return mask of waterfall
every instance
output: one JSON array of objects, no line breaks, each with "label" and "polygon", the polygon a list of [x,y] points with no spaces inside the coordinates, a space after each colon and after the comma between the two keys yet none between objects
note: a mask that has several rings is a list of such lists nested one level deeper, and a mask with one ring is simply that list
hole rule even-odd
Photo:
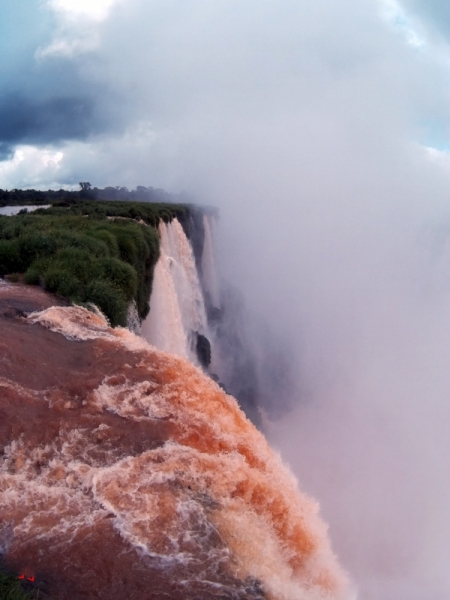
[{"label": "waterfall", "polygon": [[160,224],[160,257],[155,269],[153,287],[150,302],[150,313],[142,325],[142,335],[151,344],[157,348],[199,364],[236,399],[254,424],[261,426],[261,410],[270,415],[280,414],[288,408],[292,394],[290,375],[291,369],[289,351],[264,324],[259,322],[246,308],[242,294],[227,283],[219,280],[216,267],[214,236],[215,220],[213,216],[204,213],[184,222],[189,238],[178,220]]},{"label": "waterfall", "polygon": [[150,313],[142,325],[142,335],[153,345],[163,350],[180,356],[187,357],[187,339],[183,327],[179,305],[171,272],[170,257],[162,253],[155,269]]},{"label": "waterfall", "polygon": [[220,309],[221,305],[219,287],[215,262],[214,241],[213,231],[214,225],[214,221],[213,217],[209,217],[205,214],[203,218],[204,236],[204,243],[201,266],[202,266],[203,283],[205,291],[209,296],[209,300],[212,306]]},{"label": "waterfall", "polygon": [[192,248],[178,220],[174,219],[169,224],[161,223],[159,227],[160,239],[160,257],[155,268],[153,287],[150,303],[150,312],[142,325],[142,333],[145,339],[158,348],[196,362],[196,357],[193,345],[193,335],[199,333],[203,335],[207,332],[207,324],[205,304]]}]

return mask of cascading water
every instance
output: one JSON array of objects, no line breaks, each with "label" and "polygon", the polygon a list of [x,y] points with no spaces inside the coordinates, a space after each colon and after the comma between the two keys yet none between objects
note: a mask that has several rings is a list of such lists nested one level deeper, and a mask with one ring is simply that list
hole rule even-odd
[{"label": "cascading water", "polygon": [[180,309],[171,271],[171,258],[164,253],[161,248],[161,255],[155,267],[150,313],[142,324],[142,335],[156,347],[179,356],[187,357],[187,337],[183,326]]},{"label": "cascading water", "polygon": [[[0,461],[0,545],[10,565],[46,585],[51,597],[60,600],[84,598],[131,600],[142,598],[181,600],[349,600],[352,594],[331,550],[316,504],[298,491],[295,480],[231,397],[189,362],[159,351],[126,329],[110,329],[103,318],[79,307],[52,307],[23,319],[0,318],[0,349],[7,333],[12,365],[0,363],[0,408],[9,426],[0,430],[0,442],[5,450]],[[53,369],[35,368],[44,361],[51,361]],[[26,346],[27,362],[16,360]]]},{"label": "cascading water", "polygon": [[155,268],[153,287],[150,303],[150,312],[142,325],[142,334],[151,344],[163,350],[189,359],[196,363],[196,357],[193,347],[192,336],[196,333],[204,334],[207,329],[207,321],[204,300],[192,248],[178,220],[174,219],[169,224],[161,223],[159,227],[160,239],[160,257]]},{"label": "cascading water", "polygon": [[205,291],[209,296],[210,305],[216,308],[221,308],[221,303],[219,285],[215,261],[214,242],[213,227],[214,229],[214,218],[205,214],[203,218],[204,236],[204,244],[201,263],[202,269],[202,280]]},{"label": "cascading water", "polygon": [[289,357],[268,329],[249,315],[239,292],[219,279],[216,264],[214,232],[216,224],[215,217],[212,212],[198,213],[185,224],[190,240],[177,219],[159,225],[160,241],[160,257],[155,269],[153,287],[150,302],[150,313],[142,325],[142,335],[150,343],[160,349],[188,359],[195,364],[200,364],[235,397],[254,423],[261,424],[261,409],[270,414],[274,415],[284,411],[288,405],[286,398],[291,395],[289,376]]}]

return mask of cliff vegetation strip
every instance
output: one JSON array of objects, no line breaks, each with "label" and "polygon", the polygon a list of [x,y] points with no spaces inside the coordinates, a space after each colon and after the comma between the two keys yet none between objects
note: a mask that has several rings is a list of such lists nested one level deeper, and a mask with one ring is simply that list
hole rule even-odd
[{"label": "cliff vegetation strip", "polygon": [[113,326],[126,325],[127,311],[130,302],[135,301],[141,320],[148,314],[154,267],[159,257],[159,236],[156,228],[161,220],[168,222],[178,215],[183,216],[188,210],[187,206],[158,203],[109,202],[88,200],[74,203],[58,203],[46,210],[40,210],[34,213],[5,217],[0,216],[0,277],[7,275],[22,275],[25,283],[39,285],[44,289],[79,304],[93,303],[103,311]]}]

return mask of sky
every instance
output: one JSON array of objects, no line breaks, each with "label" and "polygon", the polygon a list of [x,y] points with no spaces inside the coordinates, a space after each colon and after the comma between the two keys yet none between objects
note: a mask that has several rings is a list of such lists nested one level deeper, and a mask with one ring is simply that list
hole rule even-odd
[{"label": "sky", "polygon": [[269,439],[289,462],[304,489],[319,499],[335,549],[365,600],[449,600],[450,516],[449,432],[450,335],[450,7],[444,0],[214,0],[39,0],[0,2],[0,188],[31,187],[41,189],[77,186],[80,180],[94,185],[149,186],[188,194],[220,209],[219,256],[224,276],[242,290],[250,309],[260,314],[295,353],[298,392],[293,413],[269,427]]},{"label": "sky", "polygon": [[320,156],[323,146],[346,142],[338,154],[375,150],[374,144],[400,143],[435,147],[439,154],[428,153],[428,159],[447,165],[449,145],[449,11],[444,1],[396,0],[340,1],[320,0],[312,6],[307,1],[227,1],[87,0],[29,0],[25,3],[13,3],[0,1],[1,20],[0,29],[0,184],[3,188],[73,186],[80,180],[92,180],[93,185],[154,185],[176,191],[183,188],[210,196],[213,191],[208,182],[220,164],[258,148],[258,156],[273,134],[282,146],[279,161],[287,146],[298,144],[302,152]]}]

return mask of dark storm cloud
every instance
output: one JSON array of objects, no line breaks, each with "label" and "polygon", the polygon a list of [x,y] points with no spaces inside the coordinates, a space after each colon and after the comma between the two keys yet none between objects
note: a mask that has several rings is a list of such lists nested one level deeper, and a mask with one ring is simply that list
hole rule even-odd
[{"label": "dark storm cloud", "polygon": [[23,7],[0,2],[0,8],[3,21],[0,26],[0,160],[8,158],[18,144],[32,144],[36,145],[55,144],[70,140],[82,140],[99,133],[119,130],[124,118],[120,116],[123,107],[110,83],[101,80],[97,72],[93,79],[89,74],[89,68],[96,70],[97,55],[91,51],[87,60],[77,55],[52,54],[45,56],[45,49],[51,42],[55,24],[50,17],[50,12],[45,10],[42,3],[32,2],[29,7],[29,13],[24,12]]},{"label": "dark storm cloud", "polygon": [[19,143],[30,143],[39,145],[44,143],[60,141],[70,139],[84,139],[90,134],[106,127],[105,119],[99,114],[94,99],[86,96],[79,96],[53,97],[40,101],[36,101],[32,98],[17,93],[0,96],[0,160],[2,153],[5,158],[10,155],[15,145]]}]

